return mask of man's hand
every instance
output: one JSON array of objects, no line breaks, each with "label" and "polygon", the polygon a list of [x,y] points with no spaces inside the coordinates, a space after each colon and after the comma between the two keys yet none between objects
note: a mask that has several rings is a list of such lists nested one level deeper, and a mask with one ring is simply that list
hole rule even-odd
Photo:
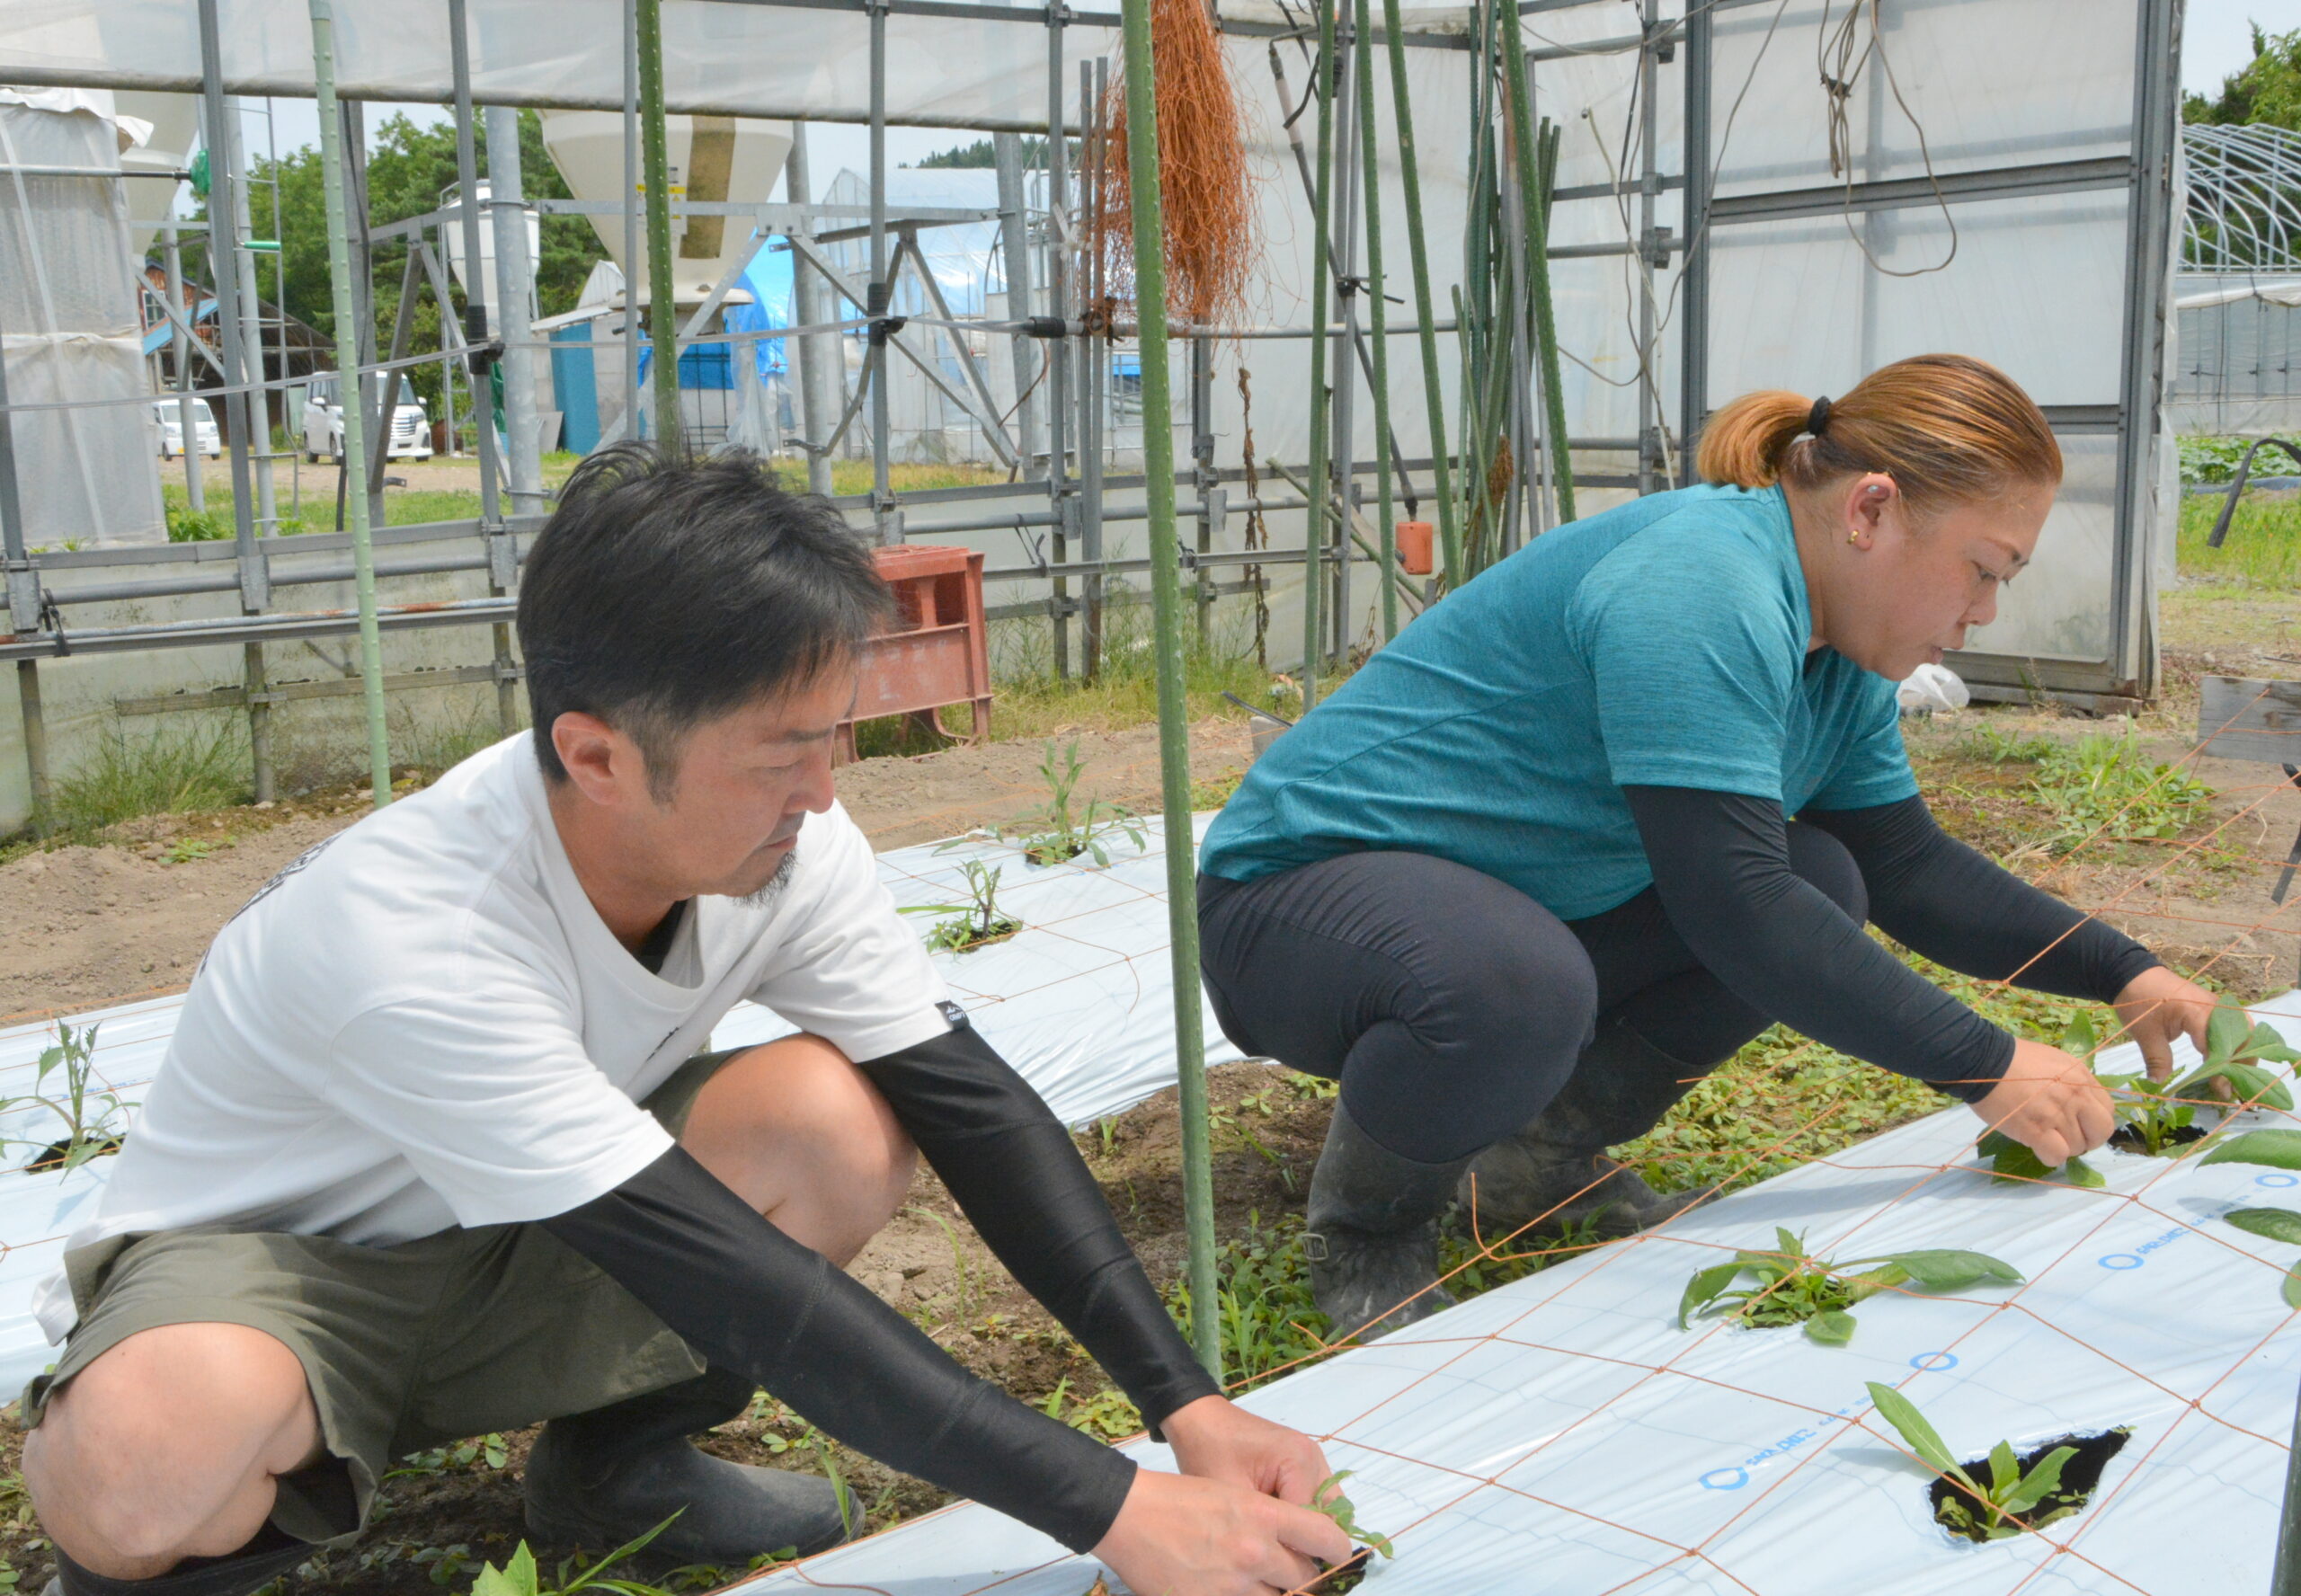
[{"label": "man's hand", "polygon": [[2103,1143],[2116,1127],[2110,1095],[2087,1065],[2058,1049],[2028,1041],[2016,1041],[2014,1055],[2002,1080],[1972,1108],[1988,1125],[2030,1148],[2045,1165],[2055,1167]]},{"label": "man's hand", "polygon": [[2206,1051],[2208,1025],[2217,999],[2202,989],[2160,965],[2137,976],[2115,999],[2114,1006],[2127,1034],[2138,1043],[2149,1079],[2162,1083],[2169,1078],[2172,1071],[2172,1045],[2176,1036],[2188,1035],[2201,1055]]},{"label": "man's hand", "polygon": [[1321,1564],[1341,1563],[1354,1553],[1349,1538],[1328,1517],[1239,1485],[1140,1468],[1115,1521],[1092,1553],[1141,1596],[1261,1596],[1300,1589],[1319,1576]]},{"label": "man's hand", "polygon": [[1296,1504],[1309,1504],[1316,1490],[1332,1474],[1321,1449],[1306,1435],[1254,1414],[1215,1395],[1189,1403],[1168,1416],[1161,1425],[1182,1474],[1236,1485]]}]

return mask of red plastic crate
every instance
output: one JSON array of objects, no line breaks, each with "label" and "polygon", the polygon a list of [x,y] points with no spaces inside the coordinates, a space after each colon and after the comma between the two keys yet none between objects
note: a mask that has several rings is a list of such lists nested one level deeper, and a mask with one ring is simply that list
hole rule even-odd
[{"label": "red plastic crate", "polygon": [[939,709],[963,704],[972,706],[971,730],[959,740],[973,742],[988,738],[991,699],[982,590],[983,554],[963,547],[906,544],[874,550],[875,562],[894,594],[897,611],[888,629],[865,644],[854,717],[838,728],[839,756],[847,762],[857,758],[854,726],[861,721],[903,714],[940,736],[958,736],[941,725]]}]

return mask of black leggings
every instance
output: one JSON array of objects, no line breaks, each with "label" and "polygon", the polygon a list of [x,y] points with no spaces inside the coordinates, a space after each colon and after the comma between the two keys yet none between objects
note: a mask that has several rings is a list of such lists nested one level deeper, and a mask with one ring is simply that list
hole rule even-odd
[{"label": "black leggings", "polygon": [[[1704,970],[1674,929],[1653,888],[1600,915],[1568,923],[1515,889],[1472,869],[1425,854],[1361,851],[1243,882],[1202,874],[1199,902],[1204,979],[1223,1033],[1244,1051],[1338,1081],[1354,1121],[1394,1153],[1427,1164],[1463,1157],[1514,1131],[1538,1114],[1564,1085],[1600,1024],[1620,1019],[1694,1077],[1723,1062],[1771,1023]],[[1814,826],[1790,826],[1790,867],[1860,922],[1869,903],[1860,871],[1843,844]]]}]

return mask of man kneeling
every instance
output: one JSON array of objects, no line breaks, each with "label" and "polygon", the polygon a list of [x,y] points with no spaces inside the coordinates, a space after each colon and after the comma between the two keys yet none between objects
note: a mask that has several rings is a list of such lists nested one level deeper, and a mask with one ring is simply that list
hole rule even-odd
[{"label": "man kneeling", "polygon": [[[24,1473],[69,1595],[237,1596],[362,1529],[381,1474],[405,1451],[547,1419],[523,1481],[531,1534],[605,1549],[679,1514],[656,1547],[684,1561],[737,1565],[779,1547],[820,1550],[843,1535],[838,1495],[824,1479],[713,1459],[686,1438],[742,1412],[760,1385],[843,1442],[1097,1554],[1140,1592],[1256,1592],[1300,1585],[1349,1547],[1306,1503],[1326,1467],[1315,1443],[1230,1405],[1176,1332],[1060,1122],[964,1020],[876,879],[869,844],[832,798],[831,739],[853,707],[858,652],[888,604],[869,557],[828,504],[782,493],[748,457],[691,464],[622,446],[579,469],[528,561],[518,611],[535,724],[303,856],[258,894],[211,945],[136,1130],[40,1309],[64,1352],[26,1394]],[[921,1151],[991,1246],[1173,1442],[1183,1476],[1150,1472],[970,1375],[840,1270],[902,1204]],[[719,1018],[749,997],[803,1033],[734,1052],[699,1053]]]}]

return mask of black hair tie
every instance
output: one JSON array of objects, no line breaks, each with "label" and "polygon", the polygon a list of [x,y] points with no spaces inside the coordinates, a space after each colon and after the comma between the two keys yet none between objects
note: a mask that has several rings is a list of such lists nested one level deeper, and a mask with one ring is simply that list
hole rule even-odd
[{"label": "black hair tie", "polygon": [[1804,431],[1817,438],[1821,436],[1826,424],[1831,410],[1831,400],[1826,396],[1817,398],[1813,403],[1806,421]]}]

